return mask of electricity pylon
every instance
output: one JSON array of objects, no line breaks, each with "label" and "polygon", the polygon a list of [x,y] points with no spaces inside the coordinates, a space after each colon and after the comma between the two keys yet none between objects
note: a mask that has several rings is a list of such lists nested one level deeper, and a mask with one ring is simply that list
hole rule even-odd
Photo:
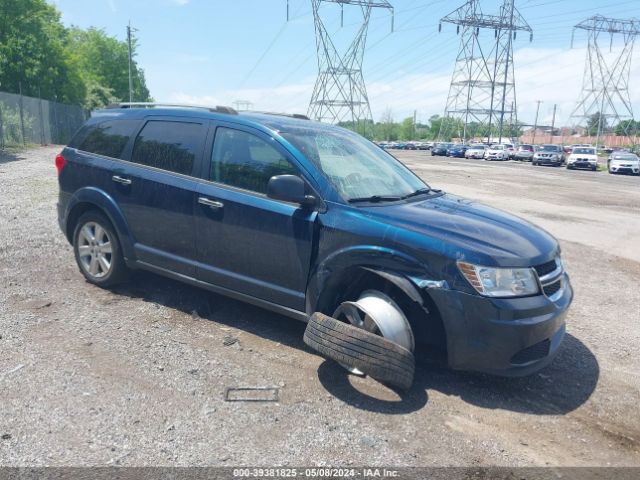
[{"label": "electricity pylon", "polygon": [[[612,127],[627,119],[634,119],[629,89],[629,84],[633,51],[635,40],[640,33],[640,19],[614,19],[596,15],[575,25],[572,36],[572,47],[576,30],[584,30],[588,32],[588,47],[581,95],[571,116],[575,125],[582,123],[595,115],[598,115],[596,146],[598,146],[603,131],[607,126]],[[609,54],[602,49],[599,41],[602,34],[609,35]],[[615,45],[619,47],[614,51],[614,35],[623,41]],[[624,135],[629,137],[628,124]]]},{"label": "electricity pylon", "polygon": [[[448,138],[456,135],[465,141],[474,136],[486,137],[489,142],[496,126],[500,143],[505,133],[505,121],[512,125],[517,121],[517,110],[513,54],[513,44],[518,31],[527,31],[532,41],[532,30],[516,8],[513,0],[504,0],[500,8],[499,15],[489,15],[482,13],[479,0],[468,0],[465,4],[442,19],[439,27],[440,31],[443,23],[451,23],[457,25],[457,31],[461,35],[460,48],[456,60],[443,120],[440,127],[439,138]],[[495,32],[491,41],[480,39],[481,29],[490,29]]]},{"label": "electricity pylon", "polygon": [[[318,67],[318,75],[308,109],[308,116],[314,119],[331,123],[352,122],[354,128],[363,134],[367,121],[372,120],[372,115],[362,70],[366,41],[372,8],[384,8],[393,11],[393,7],[388,1],[360,0],[311,0],[315,25]],[[344,5],[355,5],[361,7],[362,23],[348,49],[343,54],[339,51],[326,28],[319,9],[323,3],[338,3],[343,10]]]}]

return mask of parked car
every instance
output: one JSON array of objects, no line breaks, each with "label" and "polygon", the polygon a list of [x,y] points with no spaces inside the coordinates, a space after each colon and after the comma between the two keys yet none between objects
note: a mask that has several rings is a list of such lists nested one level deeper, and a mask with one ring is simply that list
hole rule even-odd
[{"label": "parked car", "polygon": [[504,144],[508,159],[513,159],[515,158],[516,148],[513,144],[506,143]]},{"label": "parked car", "polygon": [[472,159],[483,159],[486,151],[486,146],[481,144],[477,144],[469,146],[465,153],[465,158]]},{"label": "parked car", "polygon": [[532,163],[534,166],[541,165],[545,165],[560,166],[564,164],[565,160],[563,148],[558,145],[550,145],[540,145],[532,158]]},{"label": "parked car", "polygon": [[591,147],[575,147],[568,159],[566,167],[568,169],[574,169],[578,168],[585,169],[589,169],[595,171],[597,170],[598,156],[595,148]]},{"label": "parked car", "polygon": [[640,159],[637,155],[630,153],[615,153],[608,159],[608,171],[610,174],[619,173],[630,173],[636,175],[640,175]]},{"label": "parked car", "polygon": [[450,147],[447,151],[447,156],[452,157],[460,158],[464,158],[466,152],[468,148],[469,147],[463,144],[457,144]]},{"label": "parked car", "polygon": [[514,156],[514,160],[527,161],[532,161],[534,154],[534,146],[529,144],[521,144],[517,149]]},{"label": "parked car", "polygon": [[434,156],[447,156],[447,153],[448,149],[452,147],[454,145],[451,143],[436,143],[432,149],[431,150],[431,155]]},{"label": "parked car", "polygon": [[485,160],[509,160],[509,153],[506,148],[502,143],[498,145],[493,145],[487,148],[485,152]]},{"label": "parked car", "polygon": [[551,362],[565,334],[565,318],[574,294],[562,262],[558,243],[549,233],[511,214],[432,188],[393,157],[354,132],[298,117],[235,111],[229,108],[164,108],[160,105],[134,108],[129,104],[96,112],[55,159],[59,184],[58,213],[60,229],[72,246],[79,270],[89,283],[107,288],[125,280],[131,269],[147,270],[307,322],[304,341],[323,354],[393,385],[408,389],[413,377],[413,353],[417,345],[445,346],[450,367],[510,375],[528,375]]}]

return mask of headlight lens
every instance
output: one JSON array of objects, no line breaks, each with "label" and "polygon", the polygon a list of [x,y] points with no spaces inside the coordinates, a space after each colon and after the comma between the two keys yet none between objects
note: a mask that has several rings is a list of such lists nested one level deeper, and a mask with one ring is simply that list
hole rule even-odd
[{"label": "headlight lens", "polygon": [[462,262],[458,262],[458,266],[463,275],[480,294],[489,297],[517,297],[539,294],[539,287],[534,270],[530,268],[497,268],[478,266]]}]

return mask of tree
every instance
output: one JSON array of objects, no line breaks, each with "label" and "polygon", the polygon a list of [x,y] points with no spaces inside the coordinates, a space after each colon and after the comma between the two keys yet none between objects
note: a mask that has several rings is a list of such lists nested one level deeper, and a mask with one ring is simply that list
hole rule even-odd
[{"label": "tree", "polygon": [[393,114],[391,108],[386,108],[382,116],[380,125],[381,127],[381,136],[383,140],[389,141],[397,139],[397,136],[394,137],[395,124],[394,123]]},{"label": "tree", "polygon": [[[45,0],[0,0],[0,90],[15,93],[21,91],[25,95],[69,103],[82,104],[89,109],[104,106],[103,102],[128,100],[128,52],[127,43],[108,36],[101,30],[93,28],[83,30],[75,27],[67,29],[61,24],[59,12]],[[143,71],[133,62],[134,97],[136,101],[150,101],[150,97]],[[133,54],[137,44],[133,39]]]},{"label": "tree", "polygon": [[599,112],[597,112],[588,117],[587,122],[587,136],[597,136],[599,131],[601,133],[606,131],[608,127],[606,117]]},{"label": "tree", "polygon": [[0,0],[0,75],[0,83],[2,90],[17,93],[21,90],[26,95],[77,103],[83,99],[85,92],[79,73],[72,62],[70,62],[64,46],[66,38],[65,30],[60,21],[60,15],[55,8],[43,0]]},{"label": "tree", "polygon": [[[129,97],[128,66],[128,48],[127,43],[107,35],[104,31],[94,28],[83,30],[75,27],[69,30],[68,41],[68,49],[73,59],[78,65],[84,82],[87,87],[92,87],[94,92],[99,91],[105,92],[110,90],[110,97],[118,101],[128,101]],[[132,76],[133,80],[133,96],[135,101],[150,101],[150,95],[145,81],[144,72],[133,62]],[[132,48],[134,55],[137,44],[135,37],[132,42]],[[90,102],[85,102],[87,108],[91,107]],[[91,101],[95,100],[97,96],[93,95]]]},{"label": "tree", "polygon": [[618,136],[636,136],[640,131],[640,121],[628,120],[622,120],[615,128],[615,134]]},{"label": "tree", "polygon": [[414,124],[413,117],[406,117],[402,122],[400,126],[400,140],[412,140],[414,136]]}]

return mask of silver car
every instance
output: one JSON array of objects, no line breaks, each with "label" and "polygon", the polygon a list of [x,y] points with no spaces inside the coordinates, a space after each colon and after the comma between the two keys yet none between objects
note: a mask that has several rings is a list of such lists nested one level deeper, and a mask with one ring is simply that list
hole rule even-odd
[{"label": "silver car", "polygon": [[608,170],[610,174],[619,173],[630,173],[636,175],[640,175],[640,159],[637,155],[630,153],[618,153],[611,155],[608,161]]}]

